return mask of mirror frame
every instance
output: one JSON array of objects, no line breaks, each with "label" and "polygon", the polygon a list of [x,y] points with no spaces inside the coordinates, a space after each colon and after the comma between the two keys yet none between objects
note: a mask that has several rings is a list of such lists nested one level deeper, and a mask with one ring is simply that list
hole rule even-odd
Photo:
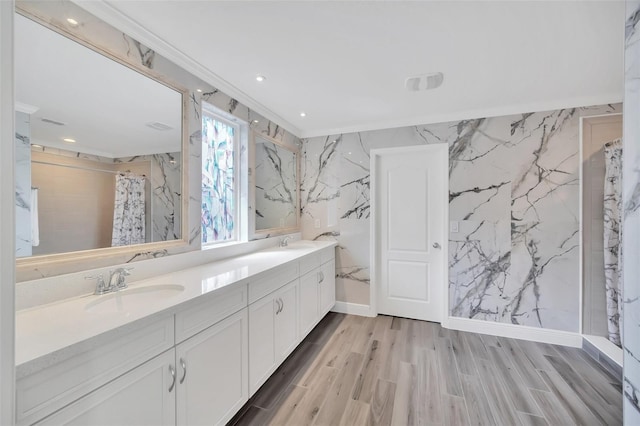
[{"label": "mirror frame", "polygon": [[[250,213],[251,226],[250,227],[253,232],[251,240],[255,239],[266,238],[274,236],[300,232],[301,222],[300,207],[301,203],[300,188],[300,150],[298,146],[292,146],[284,143],[262,133],[251,130],[251,140],[250,144],[251,148],[250,173],[251,176],[250,197],[253,202],[253,208]],[[296,181],[295,183],[297,196],[295,210],[296,208],[296,225],[289,227],[278,227],[262,229],[260,230],[256,229],[256,218],[255,212],[257,208],[256,199],[256,175],[255,171],[256,147],[256,138],[261,138],[295,154],[296,156]]]},{"label": "mirror frame", "polygon": [[[17,1],[15,5],[15,12],[59,34],[116,62],[181,94],[181,126],[181,207],[181,238],[169,241],[145,243],[119,247],[110,247],[62,253],[16,258],[16,282],[34,279],[33,272],[38,270],[41,277],[45,277],[98,267],[129,262],[144,254],[156,257],[156,253],[165,256],[170,249],[186,251],[191,249],[189,238],[189,198],[188,194],[189,182],[189,145],[187,109],[190,95],[188,90],[173,80],[162,74],[135,62],[125,57],[116,55],[100,45],[71,32],[60,22],[53,17],[45,18],[24,7],[29,2],[21,2]],[[59,266],[64,270],[51,273],[43,271],[48,268]],[[130,256],[129,260],[120,263],[119,260]],[[83,13],[99,20],[83,9]],[[78,265],[69,269],[68,264]],[[96,261],[102,259],[101,263]]]}]

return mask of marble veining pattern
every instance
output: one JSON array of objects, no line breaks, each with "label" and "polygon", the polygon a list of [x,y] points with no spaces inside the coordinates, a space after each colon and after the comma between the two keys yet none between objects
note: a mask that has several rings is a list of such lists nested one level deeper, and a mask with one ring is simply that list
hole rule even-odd
[{"label": "marble veining pattern", "polygon": [[338,241],[337,264],[337,300],[363,304],[369,304],[370,175],[369,154],[371,149],[447,142],[449,148],[449,220],[458,222],[459,232],[449,234],[449,279],[450,311],[453,316],[578,332],[579,259],[578,240],[579,218],[579,117],[619,112],[620,105],[597,106],[434,124],[313,138],[303,140],[302,207],[303,237],[310,239],[330,239]]},{"label": "marble veining pattern", "polygon": [[606,301],[608,332],[609,341],[621,347],[622,326],[621,309],[623,297],[622,286],[622,272],[621,267],[622,263],[621,238],[622,198],[622,141],[618,139],[605,144],[604,151],[606,166],[604,185],[604,269],[606,293]]},{"label": "marble veining pattern", "polygon": [[256,230],[284,227],[295,227],[297,223],[298,212],[297,205],[297,181],[296,177],[297,163],[297,157],[295,153],[270,141],[256,138],[255,153],[255,198]]},{"label": "marble veining pattern", "polygon": [[623,180],[622,184],[623,202],[623,251],[624,255],[623,276],[623,351],[624,381],[623,385],[624,399],[624,424],[640,424],[640,279],[640,265],[637,260],[640,253],[640,132],[637,123],[637,118],[640,114],[640,1],[626,1],[625,80],[625,96],[623,122]]}]

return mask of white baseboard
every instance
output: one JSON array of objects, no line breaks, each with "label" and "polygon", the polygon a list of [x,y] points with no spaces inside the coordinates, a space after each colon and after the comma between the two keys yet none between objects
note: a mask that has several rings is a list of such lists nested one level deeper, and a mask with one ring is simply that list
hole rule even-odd
[{"label": "white baseboard", "polygon": [[371,312],[370,305],[367,305],[337,301],[331,311],[333,312],[342,313],[361,316],[372,317],[377,316]]},{"label": "white baseboard", "polygon": [[604,337],[591,335],[583,335],[583,338],[593,345],[598,350],[613,363],[617,364],[619,367],[623,367],[623,350],[619,347],[614,344]]},{"label": "white baseboard", "polygon": [[[494,322],[463,318],[455,317],[449,317],[446,322],[446,328],[457,330],[498,336],[560,345],[582,348],[582,337],[579,333],[575,333],[557,330],[538,328],[534,327]],[[445,326],[445,321],[442,325]]]}]

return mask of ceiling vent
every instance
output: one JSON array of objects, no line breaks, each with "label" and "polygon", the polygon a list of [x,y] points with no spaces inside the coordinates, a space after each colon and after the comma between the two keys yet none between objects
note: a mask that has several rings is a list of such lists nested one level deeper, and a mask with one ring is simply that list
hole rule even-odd
[{"label": "ceiling vent", "polygon": [[60,126],[65,126],[66,124],[62,122],[57,121],[52,119],[45,118],[41,118],[41,121],[46,123],[55,125]]},{"label": "ceiling vent", "polygon": [[163,131],[171,130],[173,128],[172,127],[163,123],[159,122],[150,122],[146,124],[149,127],[156,130]]},{"label": "ceiling vent", "polygon": [[434,73],[411,77],[408,77],[405,81],[405,88],[409,91],[420,91],[434,89],[438,87],[442,84],[443,80],[443,75],[440,71],[436,73]]}]

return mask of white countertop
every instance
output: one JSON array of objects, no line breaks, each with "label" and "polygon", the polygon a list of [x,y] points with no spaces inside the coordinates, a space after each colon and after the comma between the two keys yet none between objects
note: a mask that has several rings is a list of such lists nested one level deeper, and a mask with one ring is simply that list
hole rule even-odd
[{"label": "white countertop", "polygon": [[[100,296],[88,295],[16,312],[16,362],[18,378],[58,361],[86,348],[96,337],[106,333],[112,334],[129,332],[129,326],[134,322],[147,319],[152,320],[164,315],[171,315],[187,306],[197,298],[207,295],[213,295],[222,289],[247,283],[258,275],[327,247],[335,246],[336,242],[324,241],[303,241],[292,243],[286,248],[274,248],[167,274],[144,280],[129,282],[130,289],[161,285],[174,285],[183,286],[184,290],[168,297],[151,292],[145,294],[144,298],[136,298],[136,303],[125,305],[120,311],[102,312],[87,312],[87,305],[101,298],[117,298],[117,292]],[[91,347],[100,343],[94,341]]]}]

